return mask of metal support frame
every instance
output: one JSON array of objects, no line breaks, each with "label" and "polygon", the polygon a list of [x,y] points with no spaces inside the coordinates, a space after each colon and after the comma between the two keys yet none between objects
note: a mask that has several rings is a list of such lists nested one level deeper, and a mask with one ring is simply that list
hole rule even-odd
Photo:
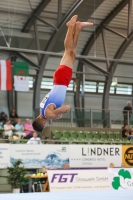
[{"label": "metal support frame", "polygon": [[83,71],[82,76],[82,85],[81,96],[81,100],[82,108],[84,109],[85,102],[84,101],[84,96],[85,92],[84,94],[85,84],[85,71],[83,67],[82,68],[82,73]]},{"label": "metal support frame", "polygon": [[58,26],[61,20],[61,16],[62,6],[62,0],[58,0],[58,12],[57,25]]},{"label": "metal support frame", "polygon": [[[38,75],[39,71],[38,70],[35,77],[35,81],[33,83],[33,118],[37,117],[34,115],[36,114],[34,109],[35,105],[35,101],[36,97],[35,90],[37,82]],[[37,50],[40,50],[40,44],[39,40],[37,27],[36,20],[34,17],[34,26],[35,36],[36,46]],[[38,64],[40,68],[40,66],[41,55],[39,52],[37,55],[38,59]]]},{"label": "metal support frame", "polygon": [[85,71],[83,65],[82,68],[82,73],[83,71],[82,78],[81,82],[82,80],[81,84],[82,82],[81,89],[81,99],[82,113],[82,127],[86,126],[85,125],[85,108],[84,110],[85,106],[84,108],[85,102],[85,91],[84,93],[85,85]]},{"label": "metal support frame", "polygon": [[129,0],[128,7],[128,24],[127,31],[127,35],[128,37],[131,32],[132,20],[132,0]]},{"label": "metal support frame", "polygon": [[111,111],[109,109],[109,128],[111,128]]},{"label": "metal support frame", "polygon": [[[17,91],[11,90],[9,91],[7,91],[7,100],[8,110],[10,114],[11,109],[14,108],[17,110]],[[12,56],[11,58],[11,62],[17,61],[16,60],[16,56]],[[13,78],[12,76],[12,80],[13,82]]]},{"label": "metal support frame", "polygon": [[[105,32],[103,28],[102,31],[102,38],[104,50],[105,57],[108,58],[107,44],[106,43]],[[110,65],[109,60],[106,60],[106,65],[108,71]]]},{"label": "metal support frame", "polygon": [[56,30],[58,30],[56,29],[58,28],[53,25],[43,20],[39,17],[35,15],[35,18],[39,21],[47,25]]},{"label": "metal support frame", "polygon": [[39,16],[44,9],[50,2],[52,0],[42,0],[36,9],[32,12],[31,16],[27,21],[22,29],[22,32],[28,32],[31,27],[33,24],[34,16],[36,16],[34,15]]},{"label": "metal support frame", "polygon": [[[77,105],[74,107],[79,108],[81,107],[80,102],[80,86],[82,78],[82,74],[76,74],[76,89],[74,95],[74,105]],[[77,125],[80,127],[82,127],[81,121],[78,121],[78,119],[81,119],[82,111],[79,110],[81,109],[75,109],[76,116],[77,120]],[[78,71],[82,71],[83,67],[82,65],[82,61],[80,59],[80,66],[79,64],[80,69],[78,69]]]},{"label": "metal support frame", "polygon": [[115,30],[110,28],[106,26],[104,26],[104,30],[105,29],[123,38],[127,38],[128,37],[124,35]]},{"label": "metal support frame", "polygon": [[102,68],[91,61],[90,60],[82,59],[82,63],[83,63],[90,67],[99,73],[101,73],[106,76],[107,74],[108,76],[108,72],[103,69]]},{"label": "metal support frame", "polygon": [[14,105],[13,100],[13,90],[9,90],[11,91],[7,91],[7,100],[8,110],[9,114],[11,110],[14,106],[12,105]]},{"label": "metal support frame", "polygon": [[130,126],[130,114],[128,110],[127,115],[127,124],[129,128]]},{"label": "metal support frame", "polygon": [[70,110],[71,122],[71,127],[73,127],[73,109]]},{"label": "metal support frame", "polygon": [[[109,75],[106,79],[104,90],[103,97],[102,105],[102,109],[107,110],[109,107],[109,95],[110,87],[112,80],[114,74],[118,64],[118,62],[112,62],[109,69],[110,74]],[[127,41],[127,39],[126,38],[123,42],[116,53],[114,57],[115,58],[116,58],[120,59],[125,51],[129,45],[133,40],[133,31],[132,31],[129,36]]]},{"label": "metal support frame", "polygon": [[13,52],[16,56],[23,60],[27,62],[32,66],[30,67],[36,70],[39,70],[39,66],[34,62],[28,58],[25,54],[18,52],[14,51],[16,52]]},{"label": "metal support frame", "polygon": [[[34,19],[34,28],[35,38],[36,46],[37,50],[40,50],[40,44],[38,34],[37,26],[37,22],[35,18]],[[37,55],[38,61],[38,65],[40,63],[41,55],[39,52]]]},{"label": "metal support frame", "polygon": [[[121,10],[129,3],[129,0],[124,0],[120,2],[109,14],[96,29],[96,30],[89,39],[84,48],[81,54],[83,55],[87,55],[92,47],[95,41],[99,36],[101,33],[104,26],[109,24],[112,20],[112,19],[116,17]],[[106,102],[109,102],[109,96],[110,82],[111,84],[112,78],[111,75],[108,76],[111,77],[111,78],[110,80],[107,76],[105,79],[105,84],[106,82],[105,87],[108,83],[109,84],[108,89],[107,87],[108,91],[108,93],[106,89],[105,91],[103,92],[108,94],[109,95],[105,95],[105,94],[103,94],[103,98],[104,100],[102,104],[102,106],[107,108],[108,110],[108,106],[103,105],[105,104],[109,104]],[[110,66],[110,67],[108,71],[110,74],[111,65]],[[115,60],[113,63],[115,63],[117,62],[117,64],[119,63]],[[79,62],[78,68],[78,70],[80,65],[81,65]],[[107,97],[105,98],[104,99],[104,95]],[[114,58],[116,59],[116,57]]]},{"label": "metal support frame", "polygon": [[129,0],[124,0],[120,2],[116,7],[117,8],[114,8],[102,22],[96,29],[96,30],[89,39],[84,48],[81,54],[83,55],[87,55],[92,47],[95,41],[101,33],[102,29],[106,23],[106,25],[109,24],[112,20],[112,19],[116,17],[119,12],[128,4]]},{"label": "metal support frame", "polygon": [[[47,51],[35,50],[25,49],[19,48],[15,48],[9,47],[11,48],[0,46],[0,50],[6,51],[9,52],[21,52],[33,54],[38,54],[38,53],[46,56],[47,58],[47,56],[58,57],[62,57],[63,55],[63,53],[59,53]],[[84,59],[88,59],[92,61],[102,62],[105,61],[109,60],[110,61],[114,61],[120,63],[126,64],[130,64],[133,65],[133,61],[131,60],[120,59],[110,58],[101,57],[97,57],[86,55],[76,55],[76,59],[81,60],[82,58]]]},{"label": "metal support frame", "polygon": [[92,109],[90,109],[90,126],[92,129],[93,125],[93,116]]}]

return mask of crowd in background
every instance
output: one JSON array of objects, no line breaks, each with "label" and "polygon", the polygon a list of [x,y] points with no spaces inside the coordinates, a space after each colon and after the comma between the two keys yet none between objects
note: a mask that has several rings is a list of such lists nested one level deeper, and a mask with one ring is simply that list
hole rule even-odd
[{"label": "crowd in background", "polygon": [[41,141],[42,137],[40,133],[38,133],[33,129],[32,124],[30,119],[26,119],[24,124],[22,124],[22,120],[19,117],[15,109],[13,108],[10,113],[8,117],[6,113],[2,112],[0,114],[0,125],[3,129],[4,133],[4,136],[9,139],[14,138],[12,139],[18,140],[25,139],[29,139],[28,144],[41,144]]},{"label": "crowd in background", "polygon": [[[10,113],[9,116],[9,118],[5,112],[1,112],[0,115],[0,126],[3,127],[4,131],[4,135],[9,139],[13,138],[16,139],[29,139],[28,144],[41,144],[41,140],[42,138],[41,134],[36,132],[33,128],[30,119],[26,119],[24,124],[22,124],[22,120],[19,117],[15,109],[13,108]],[[133,127],[129,128],[127,124],[128,120],[128,111],[129,113],[129,122],[132,112],[131,102],[129,101],[128,101],[126,106],[123,109],[124,126],[122,128],[122,138],[124,138],[133,139]]]}]

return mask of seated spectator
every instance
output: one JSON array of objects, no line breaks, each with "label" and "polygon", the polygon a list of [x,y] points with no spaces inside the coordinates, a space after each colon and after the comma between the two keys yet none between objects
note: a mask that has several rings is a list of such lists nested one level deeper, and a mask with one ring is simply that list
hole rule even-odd
[{"label": "seated spectator", "polygon": [[24,127],[23,127],[21,119],[17,119],[17,125],[16,123],[15,128],[16,134],[18,135],[19,141],[23,135],[24,138],[25,136],[26,138],[26,133],[24,131]]},{"label": "seated spectator", "polygon": [[132,139],[133,139],[133,135],[130,135],[128,130],[123,130],[123,138]]},{"label": "seated spectator", "polygon": [[36,131],[33,132],[33,137],[31,138],[30,139],[27,143],[28,144],[42,144],[40,138],[39,139],[38,135]]},{"label": "seated spectator", "polygon": [[128,125],[124,125],[122,128],[122,138],[123,138],[127,137],[125,135],[125,130],[128,131]]},{"label": "seated spectator", "polygon": [[130,131],[130,135],[132,135],[133,137],[133,127],[131,127]]},{"label": "seated spectator", "polygon": [[[24,132],[26,133],[26,137],[24,138],[29,139],[33,137],[33,134],[34,130],[30,121],[30,119],[26,119],[26,123],[24,125]],[[38,138],[39,136],[42,140],[42,138],[41,134],[37,133],[38,134]]]},{"label": "seated spectator", "polygon": [[10,120],[7,120],[5,125],[4,126],[4,132],[5,136],[8,136],[8,139],[11,139],[11,137],[13,134],[14,127],[10,122]]},{"label": "seated spectator", "polygon": [[2,122],[3,126],[5,124],[7,119],[8,119],[7,115],[3,112],[1,112],[0,117],[0,122]]},{"label": "seated spectator", "polygon": [[19,118],[17,114],[15,109],[13,108],[10,113],[9,119],[10,118],[12,124],[15,126],[17,122],[18,117]]},{"label": "seated spectator", "polygon": [[128,130],[128,128],[129,130],[128,125],[124,125],[123,128],[124,130]]},{"label": "seated spectator", "polygon": [[126,137],[130,135],[128,131],[129,130],[123,130],[122,133],[122,137],[124,138],[128,138]]},{"label": "seated spectator", "polygon": [[[47,174],[47,170],[45,166],[43,166],[40,173],[41,173],[41,176]],[[45,183],[47,179],[45,177],[44,179],[43,177],[42,182]]]},{"label": "seated spectator", "polygon": [[31,123],[30,122],[30,118],[29,120],[27,117],[26,122],[23,126],[24,126],[24,132],[26,133],[26,137],[24,138],[29,139],[33,137],[33,135],[34,130]]},{"label": "seated spectator", "polygon": [[41,170],[41,173],[45,174],[46,172],[47,174],[47,170],[45,166],[43,166]]}]

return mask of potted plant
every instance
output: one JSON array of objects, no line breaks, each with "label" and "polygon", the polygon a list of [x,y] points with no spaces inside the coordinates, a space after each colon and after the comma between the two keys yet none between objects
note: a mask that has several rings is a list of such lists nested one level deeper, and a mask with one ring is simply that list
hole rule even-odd
[{"label": "potted plant", "polygon": [[13,167],[8,167],[7,170],[8,174],[7,179],[7,181],[11,186],[13,190],[13,193],[20,193],[21,184],[23,180],[26,173],[26,169],[22,166],[22,161],[20,160],[16,160],[12,162]]}]

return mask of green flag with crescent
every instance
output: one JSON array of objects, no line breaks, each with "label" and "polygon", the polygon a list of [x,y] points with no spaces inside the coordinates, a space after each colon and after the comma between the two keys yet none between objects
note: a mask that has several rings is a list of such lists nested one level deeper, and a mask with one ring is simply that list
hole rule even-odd
[{"label": "green flag with crescent", "polygon": [[16,91],[29,91],[29,70],[28,63],[24,62],[14,62],[13,64],[14,68],[13,66],[14,81],[14,87]]}]

